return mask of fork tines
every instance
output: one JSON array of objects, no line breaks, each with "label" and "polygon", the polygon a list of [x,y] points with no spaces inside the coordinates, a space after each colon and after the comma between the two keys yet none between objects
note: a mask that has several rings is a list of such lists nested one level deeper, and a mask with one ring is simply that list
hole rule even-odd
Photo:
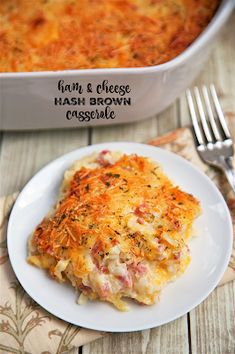
[{"label": "fork tines", "polygon": [[186,91],[186,95],[193,125],[196,137],[199,145],[206,145],[217,142],[221,142],[228,139],[231,139],[231,136],[216,92],[215,87],[212,83],[208,89],[206,86],[202,86],[201,93],[198,87],[194,87],[193,92],[189,90]]}]

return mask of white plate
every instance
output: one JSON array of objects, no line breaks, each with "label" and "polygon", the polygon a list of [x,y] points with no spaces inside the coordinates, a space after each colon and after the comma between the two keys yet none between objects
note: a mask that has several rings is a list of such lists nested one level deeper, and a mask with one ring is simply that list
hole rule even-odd
[{"label": "white plate", "polygon": [[[136,143],[119,143],[108,143],[90,146],[69,153],[55,160],[46,166],[33,177],[21,192],[15,204],[10,217],[8,228],[8,250],[12,266],[18,279],[26,291],[34,300],[51,313],[62,319],[77,325],[96,330],[120,332],[141,330],[158,326],[180,317],[203,301],[215,287],[221,278],[228,264],[232,248],[232,225],[228,209],[222,196],[213,183],[203,174],[188,162],[174,154],[158,148]],[[182,276],[163,290],[159,302],[152,306],[141,306],[137,304],[131,303],[129,312],[120,312],[108,303],[90,302],[83,306],[76,305],[76,295],[74,289],[67,284],[60,284],[49,277],[45,272],[26,263],[28,236],[49,210],[57,198],[58,189],[63,177],[63,173],[71,164],[74,160],[79,159],[95,151],[104,149],[119,150],[128,153],[136,153],[140,155],[147,156],[159,162],[168,176],[184,190],[191,193],[201,201],[203,213],[196,222],[198,237],[191,240],[190,245],[192,260],[190,265]]]}]

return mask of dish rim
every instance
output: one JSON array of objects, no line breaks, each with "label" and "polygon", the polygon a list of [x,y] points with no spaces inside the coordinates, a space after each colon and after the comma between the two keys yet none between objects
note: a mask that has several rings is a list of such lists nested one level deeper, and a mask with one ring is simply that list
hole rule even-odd
[{"label": "dish rim", "polygon": [[9,259],[15,275],[17,279],[25,291],[34,301],[38,303],[34,296],[31,295],[30,291],[26,290],[19,279],[20,277],[21,271],[14,267],[14,262],[11,253],[11,249],[9,246],[11,229],[14,219],[14,213],[16,208],[22,197],[22,195],[39,173],[41,174],[47,167],[57,163],[60,160],[70,155],[73,155],[81,150],[85,151],[81,158],[87,155],[93,151],[99,151],[107,147],[111,149],[113,145],[117,150],[119,144],[129,145],[131,147],[135,146],[147,148],[153,148],[170,156],[177,160],[190,165],[190,167],[210,184],[213,190],[219,198],[221,203],[223,204],[224,209],[228,223],[229,234],[228,239],[230,242],[227,249],[226,256],[214,282],[214,285],[206,291],[193,303],[188,307],[187,311],[182,311],[176,314],[169,320],[160,324],[144,325],[145,326],[139,324],[128,330],[120,328],[112,329],[104,327],[100,328],[99,326],[89,326],[80,325],[57,314],[49,308],[39,304],[40,306],[54,316],[62,320],[73,324],[74,325],[94,330],[112,332],[131,332],[148,329],[155,328],[167,323],[171,322],[181,317],[192,310],[208,297],[211,292],[215,289],[222,277],[228,265],[232,251],[233,243],[233,225],[228,207],[221,193],[217,187],[206,174],[201,171],[189,161],[178,155],[170,151],[161,148],[146,144],[121,141],[119,142],[107,142],[78,148],[60,156],[57,158],[51,161],[38,171],[34,175],[26,184],[18,196],[11,211],[7,228],[7,246],[9,257]]},{"label": "dish rim", "polygon": [[9,78],[13,79],[26,78],[43,78],[45,77],[50,78],[63,76],[70,77],[76,75],[76,76],[105,75],[112,74],[110,75],[129,74],[149,74],[157,72],[163,72],[169,70],[182,64],[205,45],[209,41],[211,37],[218,32],[223,25],[226,20],[232,12],[235,5],[232,0],[225,0],[221,2],[215,14],[209,23],[206,27],[200,34],[184,51],[174,58],[164,63],[157,65],[151,66],[123,68],[103,68],[83,69],[67,70],[49,71],[15,72],[3,73],[5,72],[0,72],[0,78]]}]

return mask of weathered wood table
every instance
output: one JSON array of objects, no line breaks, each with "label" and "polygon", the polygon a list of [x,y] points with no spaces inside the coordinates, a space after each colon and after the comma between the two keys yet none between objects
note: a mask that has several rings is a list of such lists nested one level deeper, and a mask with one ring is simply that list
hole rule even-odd
[{"label": "weathered wood table", "polygon": [[[150,118],[142,122],[125,125],[108,127],[58,131],[7,133],[0,133],[0,187],[1,195],[5,195],[21,189],[31,176],[49,161],[71,150],[90,144],[118,140],[142,142],[176,128],[188,124],[189,116],[183,93],[171,107],[161,114]],[[113,334],[79,348],[78,352],[85,354],[168,354],[222,354],[235,353],[235,282],[232,282],[215,290],[202,304],[192,311],[179,319],[159,328],[133,333]],[[197,81],[198,84],[214,82],[218,89],[227,117],[235,116],[235,12],[217,42],[211,57]],[[77,353],[76,349],[73,354]]]}]

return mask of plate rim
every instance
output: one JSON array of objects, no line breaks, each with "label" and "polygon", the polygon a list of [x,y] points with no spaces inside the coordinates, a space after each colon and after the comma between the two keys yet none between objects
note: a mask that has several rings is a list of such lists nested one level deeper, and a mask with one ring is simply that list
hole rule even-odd
[{"label": "plate rim", "polygon": [[[10,214],[7,227],[7,246],[9,258],[13,271],[18,281],[28,296],[29,296],[41,307],[52,315],[66,322],[80,327],[98,331],[112,332],[117,333],[139,331],[158,327],[171,322],[183,316],[195,308],[207,298],[217,286],[227,268],[231,255],[233,244],[233,227],[229,209],[221,192],[211,179],[191,162],[175,153],[154,145],[125,141],[115,141],[113,142],[106,142],[84,146],[61,155],[47,163],[34,174],[23,187],[15,201]],[[141,148],[153,150],[154,149],[161,153],[165,154],[188,165],[197,173],[210,184],[214,192],[220,200],[223,205],[226,216],[229,232],[228,242],[230,241],[226,252],[226,256],[214,282],[214,285],[206,291],[195,301],[190,305],[186,311],[182,311],[171,317],[169,320],[163,321],[159,324],[152,323],[148,325],[135,325],[130,330],[119,328],[111,329],[104,326],[86,326],[67,319],[63,316],[57,314],[48,307],[43,305],[36,300],[34,296],[32,296],[25,286],[22,285],[20,278],[21,271],[14,267],[14,261],[11,253],[11,249],[9,245],[10,241],[11,228],[14,220],[14,214],[19,204],[24,193],[33,181],[45,170],[50,166],[52,166],[60,161],[66,160],[69,156],[77,153],[84,152],[80,158],[90,153],[101,150],[110,146],[110,149],[118,145],[127,145],[131,147],[135,146]]]}]

